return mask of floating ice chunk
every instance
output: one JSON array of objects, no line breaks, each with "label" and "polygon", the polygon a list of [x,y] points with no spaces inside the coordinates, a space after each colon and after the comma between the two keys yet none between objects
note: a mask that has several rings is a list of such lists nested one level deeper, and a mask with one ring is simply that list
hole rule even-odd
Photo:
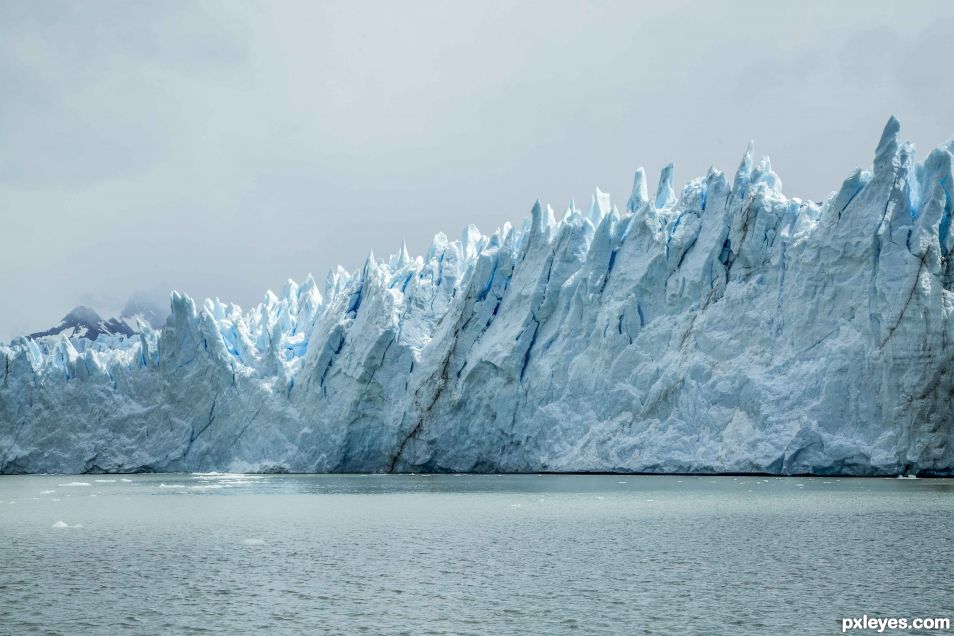
[{"label": "floating ice chunk", "polygon": [[83,482],[76,481],[72,482],[63,484],[59,484],[59,486],[64,487],[87,487],[92,485],[88,482]]},{"label": "floating ice chunk", "polygon": [[100,483],[114,483],[118,480],[112,479],[96,479],[95,482]]},{"label": "floating ice chunk", "polygon": [[186,488],[184,487],[186,486],[179,484],[170,484],[160,483],[159,488],[176,489]]},{"label": "floating ice chunk", "polygon": [[60,520],[52,524],[51,528],[56,529],[74,529],[83,528],[82,524],[76,524],[72,526],[61,520]]},{"label": "floating ice chunk", "polygon": [[38,494],[51,494],[55,493],[55,490],[45,490],[43,491],[42,491]]},{"label": "floating ice chunk", "polygon": [[247,539],[242,539],[240,543],[245,546],[263,546],[267,544],[264,540],[256,538],[245,538]]}]

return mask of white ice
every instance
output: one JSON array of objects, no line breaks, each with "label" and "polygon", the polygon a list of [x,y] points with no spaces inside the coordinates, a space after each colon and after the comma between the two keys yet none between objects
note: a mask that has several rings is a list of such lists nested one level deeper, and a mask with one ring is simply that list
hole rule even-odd
[{"label": "white ice", "polygon": [[485,235],[471,225],[455,241],[439,233],[423,257],[411,257],[403,247],[388,260],[370,256],[355,273],[336,268],[321,285],[311,277],[287,284],[247,311],[214,298],[200,303],[174,292],[166,324],[131,338],[61,339],[52,344],[19,339],[0,349],[0,473],[173,471],[196,472],[472,472],[608,471],[867,475],[954,473],[954,234],[952,230],[952,142],[935,149],[920,163],[892,117],[877,146],[871,169],[857,169],[822,203],[787,197],[767,158],[757,161],[750,146],[734,175],[715,170],[678,188],[668,165],[652,197],[641,169],[623,212],[599,191],[586,212],[572,207],[560,216],[538,201],[526,222]]}]

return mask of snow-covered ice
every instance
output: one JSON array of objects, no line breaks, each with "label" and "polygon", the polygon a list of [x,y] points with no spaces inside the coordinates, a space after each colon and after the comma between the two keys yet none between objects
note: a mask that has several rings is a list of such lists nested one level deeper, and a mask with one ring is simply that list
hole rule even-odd
[{"label": "snow-covered ice", "polygon": [[287,285],[248,311],[216,299],[200,302],[173,292],[170,316],[160,331],[145,326],[138,335],[36,342],[21,338],[0,349],[0,472],[230,471],[235,472],[542,471],[746,472],[844,474],[954,473],[954,320],[954,233],[951,229],[953,141],[918,161],[892,117],[877,146],[872,169],[854,171],[822,204],[786,197],[767,157],[757,162],[750,146],[734,176],[714,170],[676,190],[672,166],[665,169],[652,199],[641,169],[622,212],[599,190],[587,210],[569,209],[562,216],[538,202],[520,228],[507,225],[488,236],[469,226],[456,241],[438,233],[424,257],[411,257],[404,247],[387,260],[370,256],[357,272],[335,269],[321,286],[311,277]]}]

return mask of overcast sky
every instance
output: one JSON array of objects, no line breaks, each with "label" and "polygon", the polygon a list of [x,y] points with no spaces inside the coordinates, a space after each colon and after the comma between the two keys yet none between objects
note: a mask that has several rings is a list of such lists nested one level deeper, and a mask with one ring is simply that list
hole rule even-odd
[{"label": "overcast sky", "polygon": [[899,116],[903,134],[925,152],[954,134],[954,2],[574,2],[227,2],[37,2],[0,0],[0,339],[48,327],[81,301],[109,313],[136,290],[165,294],[171,288],[246,304],[257,302],[266,290],[311,272],[321,279],[333,264],[357,268],[371,248],[380,257],[397,250],[403,237],[413,253],[422,253],[438,230],[455,238],[469,222],[486,232],[524,217],[538,196],[561,212],[571,196],[584,205],[598,186],[624,205],[635,167],[645,166],[653,183],[665,162],[675,161],[677,183],[702,175],[710,165],[733,172],[749,139],[771,159],[789,195],[821,200],[857,165],[868,165],[887,116]]}]

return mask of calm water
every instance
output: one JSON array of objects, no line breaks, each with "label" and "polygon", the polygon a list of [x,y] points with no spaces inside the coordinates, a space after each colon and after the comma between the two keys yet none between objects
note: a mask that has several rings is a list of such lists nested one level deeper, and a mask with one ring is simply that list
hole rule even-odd
[{"label": "calm water", "polygon": [[849,616],[954,617],[954,481],[812,478],[593,476],[259,476],[183,474],[138,476],[37,476],[0,478],[0,634],[298,633],[425,633],[840,634],[840,618]]}]

